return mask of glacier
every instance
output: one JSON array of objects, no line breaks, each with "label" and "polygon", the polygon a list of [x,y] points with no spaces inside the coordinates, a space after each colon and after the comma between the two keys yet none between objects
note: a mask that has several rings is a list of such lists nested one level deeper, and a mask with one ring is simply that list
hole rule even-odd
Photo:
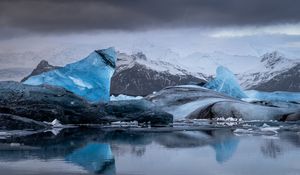
[{"label": "glacier", "polygon": [[114,48],[110,47],[110,48],[94,51],[85,58],[77,62],[69,64],[63,67],[28,78],[27,80],[22,83],[32,85],[40,85],[44,84],[56,86],[64,88],[85,99],[91,102],[106,102],[110,100],[110,84],[111,78],[115,70],[116,64],[116,52]]},{"label": "glacier", "polygon": [[221,66],[219,66],[216,71],[216,77],[212,80],[205,84],[204,87],[230,96],[239,99],[246,98],[247,96],[241,88],[235,76],[230,70],[225,67]]}]

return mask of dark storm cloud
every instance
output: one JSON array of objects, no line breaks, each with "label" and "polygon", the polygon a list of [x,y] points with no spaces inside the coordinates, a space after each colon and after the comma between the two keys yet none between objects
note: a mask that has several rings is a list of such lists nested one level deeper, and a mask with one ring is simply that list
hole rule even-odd
[{"label": "dark storm cloud", "polygon": [[22,29],[34,32],[76,32],[80,31],[109,29],[126,30],[141,30],[150,28],[179,27],[195,27],[202,26],[219,27],[231,25],[261,25],[290,22],[296,22],[300,21],[300,15],[299,10],[300,4],[300,0],[105,0],[9,0],[0,0],[0,27]]}]

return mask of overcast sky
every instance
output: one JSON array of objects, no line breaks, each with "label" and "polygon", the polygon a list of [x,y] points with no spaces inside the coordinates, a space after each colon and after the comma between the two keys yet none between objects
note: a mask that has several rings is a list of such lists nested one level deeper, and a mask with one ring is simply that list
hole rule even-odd
[{"label": "overcast sky", "polygon": [[[213,44],[221,48],[224,43],[224,37],[227,42],[232,42],[230,47],[239,47],[244,40],[244,45],[253,45],[257,50],[267,47],[271,49],[280,49],[279,44],[291,47],[285,50],[296,52],[300,45],[300,15],[299,10],[300,0],[105,0],[0,0],[0,51],[19,49],[25,45],[19,44],[26,42],[26,48],[48,47],[51,39],[53,45],[64,43],[72,43],[65,40],[79,44],[92,42],[96,48],[98,39],[99,48],[104,42],[108,45],[121,45],[118,40],[128,47],[128,43],[136,47],[141,40],[163,46],[172,49],[191,51],[204,50],[205,42],[212,43],[209,47],[212,52],[220,48],[213,48]],[[275,44],[268,43],[268,47],[258,36],[262,36]],[[167,43],[165,39],[170,39],[171,43]],[[195,49],[189,50],[192,46]]]}]

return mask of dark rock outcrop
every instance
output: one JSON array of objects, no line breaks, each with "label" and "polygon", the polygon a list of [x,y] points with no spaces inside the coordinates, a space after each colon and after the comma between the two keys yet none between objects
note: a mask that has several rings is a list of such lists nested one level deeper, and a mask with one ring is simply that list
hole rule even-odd
[{"label": "dark rock outcrop", "polygon": [[99,115],[102,116],[97,110],[97,106],[93,106],[88,103],[83,99],[64,89],[46,85],[40,86],[36,86],[24,85],[20,83],[14,82],[0,82],[0,112],[5,113],[17,115],[22,117],[26,117],[38,121],[46,121],[50,122],[56,119],[60,120],[63,123],[71,123],[75,124],[84,123],[89,123],[93,122],[97,123],[101,122]]},{"label": "dark rock outcrop", "polygon": [[[96,104],[90,104],[85,100],[62,88],[45,85],[39,86],[34,86],[26,85],[16,82],[0,82],[0,113],[16,115],[38,121],[47,121],[49,122],[57,119],[64,124],[99,124],[108,123],[116,121],[127,121],[150,122],[153,124],[167,124],[173,120],[171,115],[156,108],[154,106],[148,105],[149,102],[139,101],[115,102]],[[147,104],[142,106],[140,104]]]},{"label": "dark rock outcrop", "polygon": [[26,81],[29,77],[41,74],[42,73],[50,71],[61,67],[57,66],[54,66],[49,64],[48,61],[44,60],[42,60],[37,66],[31,73],[31,74],[22,79],[21,82],[22,82]]},{"label": "dark rock outcrop", "polygon": [[173,116],[170,114],[163,111],[155,105],[152,103],[146,100],[134,100],[126,101],[128,100],[124,101],[113,101],[108,103],[103,106],[100,107],[102,112],[108,113],[106,117],[109,117],[110,120],[121,121],[119,120],[128,121],[138,121],[143,123],[148,122],[149,122],[149,118],[151,118],[151,124],[167,124],[173,122]]}]

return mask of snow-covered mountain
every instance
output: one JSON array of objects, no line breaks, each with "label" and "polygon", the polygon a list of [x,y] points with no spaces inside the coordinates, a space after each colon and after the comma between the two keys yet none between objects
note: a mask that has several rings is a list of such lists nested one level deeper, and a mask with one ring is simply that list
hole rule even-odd
[{"label": "snow-covered mountain", "polygon": [[260,57],[245,55],[232,55],[220,52],[215,52],[208,54],[198,53],[194,53],[183,58],[178,59],[178,57],[165,59],[166,61],[153,60],[146,57],[143,53],[139,53],[131,55],[124,54],[119,54],[117,64],[119,65],[113,78],[112,92],[120,92],[135,95],[144,95],[160,89],[167,86],[181,84],[185,84],[191,82],[202,82],[215,75],[216,68],[221,65],[227,67],[236,74],[241,85],[245,89],[252,89],[266,91],[300,91],[300,60],[286,58],[284,55],[276,51],[267,53]]},{"label": "snow-covered mountain", "polygon": [[187,70],[182,68],[178,65],[174,65],[171,63],[162,61],[154,60],[150,60],[141,52],[131,55],[123,53],[118,53],[117,67],[116,71],[112,79],[111,89],[111,93],[116,94],[142,95],[148,95],[155,91],[161,90],[163,88],[169,86],[192,83],[203,83],[206,79],[204,75],[200,73],[193,74]]},{"label": "snow-covered mountain", "polygon": [[[196,84],[200,84],[206,82],[206,78],[203,74],[199,73],[194,76],[189,72],[181,67],[167,62],[156,60],[150,60],[142,53],[137,53],[131,55],[119,52],[117,55],[117,59],[116,70],[112,78],[111,85],[111,93],[116,94],[139,95],[146,95],[150,94],[155,91],[158,91],[165,87],[170,86],[193,83]],[[57,66],[51,66],[46,60],[42,60],[29,76],[23,79],[24,80],[31,76],[36,75],[58,68]]]},{"label": "snow-covered mountain", "polygon": [[180,65],[186,69],[192,71],[190,72],[196,73],[200,72],[206,75],[206,76],[215,75],[215,72],[218,66],[224,66],[228,68],[233,72],[237,74],[242,73],[248,70],[250,70],[258,66],[259,64],[259,57],[248,55],[235,55],[222,52],[203,53],[199,52],[195,52],[177,61]]},{"label": "snow-covered mountain", "polygon": [[261,58],[260,64],[253,69],[245,72],[238,75],[239,80],[242,86],[246,89],[253,89],[265,91],[300,91],[300,60],[292,60],[287,58],[282,54],[276,51],[264,54]]},{"label": "snow-covered mountain", "polygon": [[[278,90],[289,91],[300,91],[299,68],[300,60],[289,59],[278,52],[270,52],[262,56],[244,55],[235,55],[222,52],[215,52],[207,53],[195,52],[188,55],[179,55],[171,50],[154,47],[154,50],[160,50],[151,55],[151,48],[144,52],[124,53],[118,53],[117,68],[112,81],[112,93],[117,94],[121,93],[133,95],[145,95],[161,89],[167,86],[190,83],[190,82],[199,83],[203,82],[211,77],[215,75],[216,68],[221,65],[228,68],[237,75],[241,86],[245,89],[254,89],[268,91],[274,91]],[[20,80],[29,74],[42,59],[47,60],[51,65],[62,66],[68,63],[76,61],[81,58],[85,57],[91,49],[87,47],[82,49],[66,48],[60,48],[48,50],[44,50],[37,53],[32,52],[16,53],[0,53],[0,71],[1,72],[0,80]]]}]

